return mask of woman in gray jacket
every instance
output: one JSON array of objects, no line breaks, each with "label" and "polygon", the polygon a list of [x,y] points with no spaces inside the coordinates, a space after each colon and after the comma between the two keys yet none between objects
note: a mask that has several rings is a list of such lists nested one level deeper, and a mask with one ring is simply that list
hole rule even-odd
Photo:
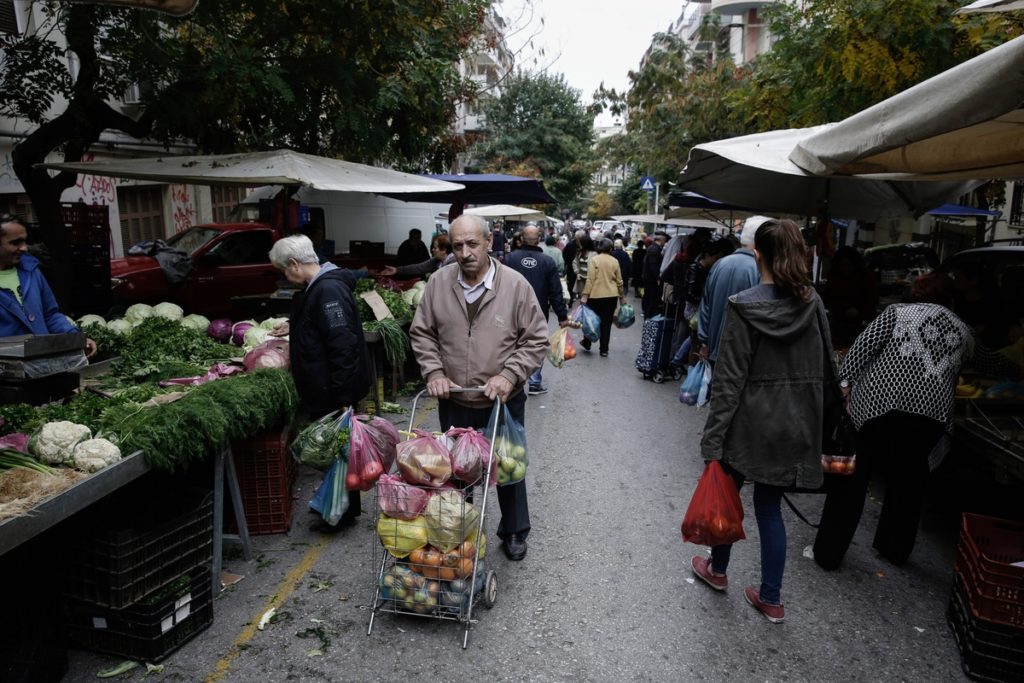
[{"label": "woman in gray jacket", "polygon": [[[838,389],[825,310],[810,281],[806,267],[806,248],[796,224],[788,220],[764,224],[756,233],[754,244],[761,284],[730,297],[713,382],[713,394],[701,444],[703,460],[720,460],[739,488],[747,480],[754,481],[753,502],[760,538],[762,577],[760,587],[746,587],[744,598],[770,621],[777,624],[785,618],[780,594],[786,554],[786,532],[779,505],[787,487],[820,488],[823,478],[820,461],[826,392],[838,399]],[[699,554],[691,559],[694,574],[716,590],[726,590],[731,545],[712,546],[710,558]]]}]

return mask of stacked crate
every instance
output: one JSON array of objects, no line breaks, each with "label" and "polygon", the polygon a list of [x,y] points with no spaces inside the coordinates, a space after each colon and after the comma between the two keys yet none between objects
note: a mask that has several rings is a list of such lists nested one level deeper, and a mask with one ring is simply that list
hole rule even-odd
[{"label": "stacked crate", "polygon": [[960,649],[964,671],[974,679],[990,681],[1024,681],[1024,524],[965,512],[959,542],[954,584],[947,615]]},{"label": "stacked crate", "polygon": [[66,553],[61,584],[68,599],[67,626],[72,646],[136,660],[159,662],[213,622],[213,596],[209,565],[212,555],[212,495],[211,491],[149,481],[117,493],[76,517],[65,537]]},{"label": "stacked crate", "polygon": [[107,314],[111,304],[111,268],[110,263],[111,243],[108,206],[77,204],[62,204],[62,212],[71,252],[73,284],[71,307],[75,314],[80,316],[87,313]]},{"label": "stacked crate", "polygon": [[[251,438],[232,442],[232,453],[241,492],[248,530],[251,535],[286,533],[291,527],[293,504],[292,490],[298,465],[289,452],[289,426],[279,429],[267,431]],[[229,532],[238,528],[232,519],[228,525]]]}]

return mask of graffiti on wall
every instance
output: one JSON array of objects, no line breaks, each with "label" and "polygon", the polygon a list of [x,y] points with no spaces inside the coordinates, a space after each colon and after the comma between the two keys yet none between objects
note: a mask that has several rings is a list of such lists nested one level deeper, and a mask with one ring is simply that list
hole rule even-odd
[{"label": "graffiti on wall", "polygon": [[171,214],[175,234],[181,232],[189,228],[195,223],[196,215],[195,203],[187,185],[181,184],[170,184],[171,208]]},{"label": "graffiti on wall", "polygon": [[[117,203],[117,186],[114,178],[89,174],[79,174],[75,187],[79,195],[75,200],[83,202],[87,204],[112,206]],[[81,162],[89,162],[94,160],[93,154],[85,153],[82,157]]]}]

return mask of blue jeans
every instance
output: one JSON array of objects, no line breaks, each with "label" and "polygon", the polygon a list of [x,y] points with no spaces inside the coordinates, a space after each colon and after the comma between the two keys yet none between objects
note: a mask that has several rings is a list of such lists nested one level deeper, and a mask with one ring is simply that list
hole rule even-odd
[{"label": "blue jeans", "polygon": [[687,367],[689,362],[687,362],[691,349],[691,338],[688,334],[685,339],[670,362],[671,365],[682,368]]},{"label": "blue jeans", "polygon": [[534,371],[529,377],[528,382],[528,387],[542,387],[542,366]]},{"label": "blue jeans", "polygon": [[[781,500],[785,489],[755,482],[753,494],[754,509],[760,537],[761,563],[761,582],[759,593],[762,602],[775,605],[781,604],[781,588],[785,565],[786,545],[786,531],[781,512]],[[711,547],[711,568],[716,574],[726,574],[731,552],[731,544]],[[726,471],[733,477],[738,489],[743,485],[744,476],[723,464]]]}]

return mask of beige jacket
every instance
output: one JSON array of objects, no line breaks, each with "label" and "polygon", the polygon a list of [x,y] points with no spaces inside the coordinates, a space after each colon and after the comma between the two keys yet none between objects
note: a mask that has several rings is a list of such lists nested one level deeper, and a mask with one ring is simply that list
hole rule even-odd
[{"label": "beige jacket", "polygon": [[[548,347],[547,325],[532,287],[523,276],[491,259],[491,267],[496,269],[493,288],[484,293],[475,319],[470,326],[463,290],[457,280],[459,269],[458,263],[440,268],[428,281],[420,304],[417,308],[410,330],[411,345],[426,382],[444,375],[461,387],[482,387],[491,377],[501,374],[513,384],[517,393],[525,384],[529,375],[542,365]],[[453,394],[454,402],[473,407],[484,407],[491,404],[482,394]]]},{"label": "beige jacket", "polygon": [[589,264],[589,274],[582,294],[594,299],[601,298],[620,297],[624,296],[623,285],[620,267],[617,259],[609,254],[599,254],[591,257]]}]

